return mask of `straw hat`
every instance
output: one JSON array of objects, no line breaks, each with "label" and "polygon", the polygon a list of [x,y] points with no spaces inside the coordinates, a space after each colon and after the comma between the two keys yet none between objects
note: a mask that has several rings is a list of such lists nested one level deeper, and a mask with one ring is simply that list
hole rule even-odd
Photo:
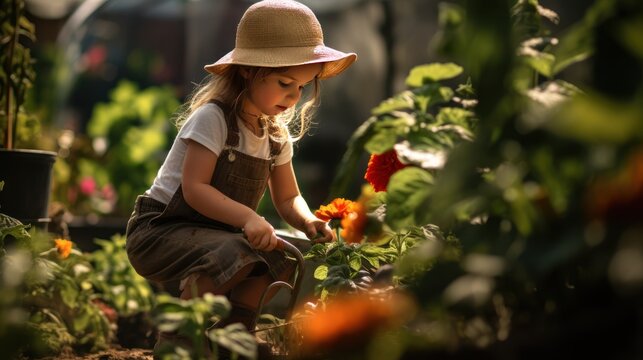
[{"label": "straw hat", "polygon": [[235,48],[216,62],[205,66],[206,71],[216,74],[222,74],[232,64],[268,67],[281,67],[317,63],[326,63],[318,78],[328,78],[339,74],[351,65],[357,58],[356,53],[346,53],[324,46],[322,29],[315,15],[308,7],[294,0],[264,0],[254,4],[247,9],[240,21],[237,28]]}]

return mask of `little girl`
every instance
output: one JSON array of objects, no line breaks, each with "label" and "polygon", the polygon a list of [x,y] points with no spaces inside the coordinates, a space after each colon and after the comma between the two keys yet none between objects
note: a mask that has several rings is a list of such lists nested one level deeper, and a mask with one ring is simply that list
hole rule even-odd
[{"label": "little girl", "polygon": [[[317,241],[333,241],[334,235],[327,223],[315,217],[300,194],[292,166],[293,143],[306,133],[311,107],[317,103],[319,80],[338,75],[356,60],[355,53],[344,53],[325,46],[321,27],[313,12],[305,6],[293,0],[264,0],[249,7],[238,24],[235,48],[216,62],[204,67],[211,74],[208,80],[194,92],[179,120],[180,131],[151,188],[138,198],[127,228],[127,250],[131,263],[139,274],[153,281],[164,282],[181,279],[181,298],[187,299],[209,293],[227,295],[233,307],[227,323],[241,322],[250,330],[254,329],[257,306],[262,293],[271,282],[290,278],[295,267],[276,246],[278,241],[272,226],[255,211],[268,185],[273,203],[280,216],[289,224]],[[305,87],[310,87],[311,96],[301,107],[297,106]],[[287,129],[292,120],[296,122],[294,135]]]}]

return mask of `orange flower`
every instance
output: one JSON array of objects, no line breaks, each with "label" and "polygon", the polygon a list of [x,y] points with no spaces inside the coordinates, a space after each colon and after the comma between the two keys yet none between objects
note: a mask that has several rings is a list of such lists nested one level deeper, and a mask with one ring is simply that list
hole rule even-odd
[{"label": "orange flower", "polygon": [[367,221],[367,217],[365,208],[360,202],[354,202],[352,208],[354,209],[341,220],[341,225],[342,229],[341,234],[342,238],[348,243],[360,243],[363,239]]},{"label": "orange flower", "polygon": [[55,247],[56,247],[61,258],[63,259],[67,258],[70,254],[72,249],[72,242],[68,240],[64,239],[55,239]]},{"label": "orange flower", "polygon": [[348,214],[353,211],[353,209],[355,202],[341,198],[335,198],[331,203],[327,205],[323,205],[315,212],[315,216],[324,221],[330,221],[334,219],[342,219]]},{"label": "orange flower", "polygon": [[396,172],[404,167],[409,166],[400,162],[394,149],[388,151],[378,155],[374,154],[370,157],[364,179],[370,183],[377,192],[386,190],[390,177]]},{"label": "orange flower", "polygon": [[358,349],[371,339],[374,334],[381,329],[399,326],[413,316],[415,309],[415,305],[409,297],[401,293],[390,293],[379,295],[371,295],[367,293],[362,293],[355,295],[341,295],[329,301],[323,310],[315,310],[306,317],[299,327],[302,341],[302,354],[308,354],[320,351],[336,352],[347,348]]},{"label": "orange flower", "polygon": [[591,183],[587,191],[586,200],[587,212],[590,218],[606,219],[621,222],[635,222],[640,221],[641,215],[643,208],[643,148],[631,155],[623,167],[619,169],[612,174],[601,177]]}]

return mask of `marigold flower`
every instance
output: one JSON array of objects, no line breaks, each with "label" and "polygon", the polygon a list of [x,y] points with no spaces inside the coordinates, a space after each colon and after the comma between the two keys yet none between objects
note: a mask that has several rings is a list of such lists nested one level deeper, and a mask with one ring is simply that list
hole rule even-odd
[{"label": "marigold flower", "polygon": [[342,295],[330,300],[322,310],[314,309],[305,320],[301,322],[300,333],[303,341],[302,346],[303,353],[322,351],[339,351],[343,348],[358,348],[362,346],[379,330],[400,325],[413,315],[415,311],[415,305],[409,297],[399,293],[391,293],[379,296],[362,293],[357,295]]},{"label": "marigold flower", "polygon": [[315,216],[324,221],[330,221],[334,219],[342,219],[348,214],[353,211],[355,204],[353,201],[342,198],[336,198],[327,205],[323,205],[315,212]]},{"label": "marigold flower", "polygon": [[341,225],[342,229],[341,234],[342,238],[348,243],[360,243],[363,239],[367,222],[367,217],[365,208],[360,202],[355,202],[352,207],[353,211],[347,214],[341,221]]},{"label": "marigold flower", "polygon": [[396,172],[404,167],[409,166],[400,162],[395,151],[393,149],[378,155],[376,154],[371,155],[364,178],[366,180],[370,183],[377,192],[386,190],[390,177]]},{"label": "marigold flower", "polygon": [[68,240],[64,239],[55,239],[54,242],[60,256],[63,259],[67,258],[70,254],[72,249],[72,242]]}]

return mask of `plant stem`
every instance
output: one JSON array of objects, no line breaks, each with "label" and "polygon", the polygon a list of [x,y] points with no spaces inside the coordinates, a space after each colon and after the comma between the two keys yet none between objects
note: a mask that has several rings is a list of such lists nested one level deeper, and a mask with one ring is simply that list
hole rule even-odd
[{"label": "plant stem", "polygon": [[11,83],[12,79],[11,75],[15,46],[18,40],[19,31],[18,30],[20,16],[17,1],[12,1],[12,13],[14,21],[13,24],[13,33],[9,45],[9,52],[4,66],[7,76],[4,93],[6,94],[5,111],[5,115],[7,118],[7,123],[5,131],[5,138],[4,136],[5,147],[10,150],[13,149],[13,135],[14,121],[17,121],[17,108],[15,111],[15,115],[12,111],[12,88]]}]

